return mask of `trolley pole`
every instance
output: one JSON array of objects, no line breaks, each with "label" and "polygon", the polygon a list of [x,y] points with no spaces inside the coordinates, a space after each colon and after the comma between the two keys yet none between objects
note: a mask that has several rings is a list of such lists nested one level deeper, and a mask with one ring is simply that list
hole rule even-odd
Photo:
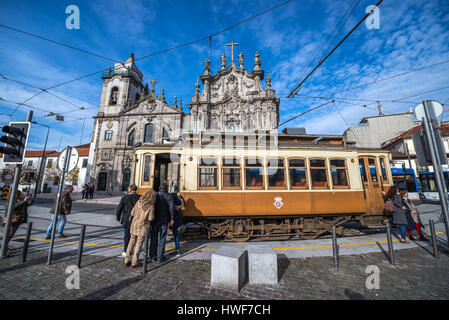
[{"label": "trolley pole", "polygon": [[439,195],[442,209],[444,222],[446,231],[447,241],[449,242],[448,210],[447,197],[446,189],[442,179],[442,172],[441,163],[439,158],[436,140],[433,130],[432,120],[429,113],[428,106],[428,101],[423,101],[424,116],[422,119],[424,129],[428,142],[428,146],[430,153],[432,165],[434,169],[434,174]]},{"label": "trolley pole", "polygon": [[72,147],[68,146],[67,145],[66,152],[66,156],[64,160],[64,165],[61,171],[62,171],[60,180],[58,188],[58,192],[55,206],[54,219],[53,218],[54,223],[52,229],[51,238],[48,256],[47,263],[47,265],[51,265],[53,251],[54,243],[55,239],[56,227],[58,221],[58,217],[60,206],[62,189],[64,184],[65,174],[70,162],[70,158],[71,152]]},{"label": "trolley pole", "polygon": [[[9,232],[11,226],[11,222],[14,209],[14,205],[16,198],[18,187],[20,182],[20,178],[22,170],[22,164],[17,164],[16,166],[14,179],[13,184],[10,190],[9,198],[9,202],[8,209],[6,217],[7,217],[4,230],[2,242],[1,258],[5,258],[7,255]],[[28,111],[26,122],[32,122],[33,111]]]}]

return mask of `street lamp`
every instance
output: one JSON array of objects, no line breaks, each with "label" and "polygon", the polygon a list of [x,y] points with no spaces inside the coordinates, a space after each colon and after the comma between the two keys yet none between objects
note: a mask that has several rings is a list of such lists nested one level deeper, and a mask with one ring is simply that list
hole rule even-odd
[{"label": "street lamp", "polygon": [[35,122],[37,121],[32,121],[33,124],[37,124],[38,125],[47,127],[47,133],[44,148],[42,155],[42,157],[39,168],[39,171],[35,187],[34,196],[35,198],[38,192],[40,181],[42,176],[43,164],[45,164],[45,153],[48,139],[50,128],[49,126],[42,124]]}]

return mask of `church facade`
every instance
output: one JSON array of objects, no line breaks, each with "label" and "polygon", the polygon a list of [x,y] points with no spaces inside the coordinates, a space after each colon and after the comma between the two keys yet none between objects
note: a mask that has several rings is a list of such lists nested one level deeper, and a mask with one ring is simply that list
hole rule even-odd
[{"label": "church facade", "polygon": [[261,69],[261,59],[256,51],[252,71],[245,70],[243,53],[238,54],[238,67],[232,58],[228,65],[226,55],[221,55],[221,68],[215,75],[211,74],[210,61],[206,59],[203,73],[198,77],[194,86],[195,90],[188,107],[190,112],[183,112],[181,98],[170,105],[166,100],[164,89],[157,93],[155,88],[156,80],[151,79],[151,88],[143,83],[143,75],[136,65],[132,53],[125,63],[118,63],[102,76],[103,84],[99,111],[94,120],[88,167],[89,171],[87,180],[93,183],[97,191],[104,191],[112,183],[114,191],[125,191],[132,181],[135,160],[134,149],[143,146],[160,145],[167,146],[180,144],[184,134],[225,133],[234,134],[276,133],[279,120],[279,100],[271,86],[271,77]]}]

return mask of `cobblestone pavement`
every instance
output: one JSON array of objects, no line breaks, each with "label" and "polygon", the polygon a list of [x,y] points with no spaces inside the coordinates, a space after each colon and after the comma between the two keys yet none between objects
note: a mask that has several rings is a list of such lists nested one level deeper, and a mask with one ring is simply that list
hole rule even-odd
[{"label": "cobblestone pavement", "polygon": [[[65,273],[66,267],[76,262],[75,256],[59,253],[55,255],[52,266],[46,266],[46,251],[30,252],[26,263],[21,263],[20,253],[0,261],[0,299],[168,299],[398,299],[449,299],[449,252],[441,251],[439,259],[433,258],[428,248],[418,248],[395,251],[396,265],[390,266],[385,253],[374,253],[344,256],[340,256],[340,267],[338,272],[333,272],[332,257],[319,257],[299,259],[279,259],[279,285],[246,285],[238,294],[210,288],[210,260],[170,260],[164,264],[149,263],[149,273],[143,275],[139,270],[123,267],[123,260],[118,258],[90,255],[83,257],[83,266],[80,270],[80,289],[68,290],[65,285],[67,277],[71,274]],[[365,283],[368,276],[365,272],[368,265],[377,265],[380,271],[380,290],[367,290]]]}]

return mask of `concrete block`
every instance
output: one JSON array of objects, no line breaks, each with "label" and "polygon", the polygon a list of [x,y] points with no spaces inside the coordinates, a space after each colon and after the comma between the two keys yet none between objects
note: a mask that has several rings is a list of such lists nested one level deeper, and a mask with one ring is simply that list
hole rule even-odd
[{"label": "concrete block", "polygon": [[247,251],[239,248],[225,246],[218,249],[216,252],[212,253],[211,260],[211,287],[223,289],[237,292],[244,286],[247,281],[247,275],[248,271],[247,264]]},{"label": "concrete block", "polygon": [[249,284],[278,284],[278,270],[277,255],[274,250],[270,247],[266,245],[254,245],[248,247],[248,264]]}]

